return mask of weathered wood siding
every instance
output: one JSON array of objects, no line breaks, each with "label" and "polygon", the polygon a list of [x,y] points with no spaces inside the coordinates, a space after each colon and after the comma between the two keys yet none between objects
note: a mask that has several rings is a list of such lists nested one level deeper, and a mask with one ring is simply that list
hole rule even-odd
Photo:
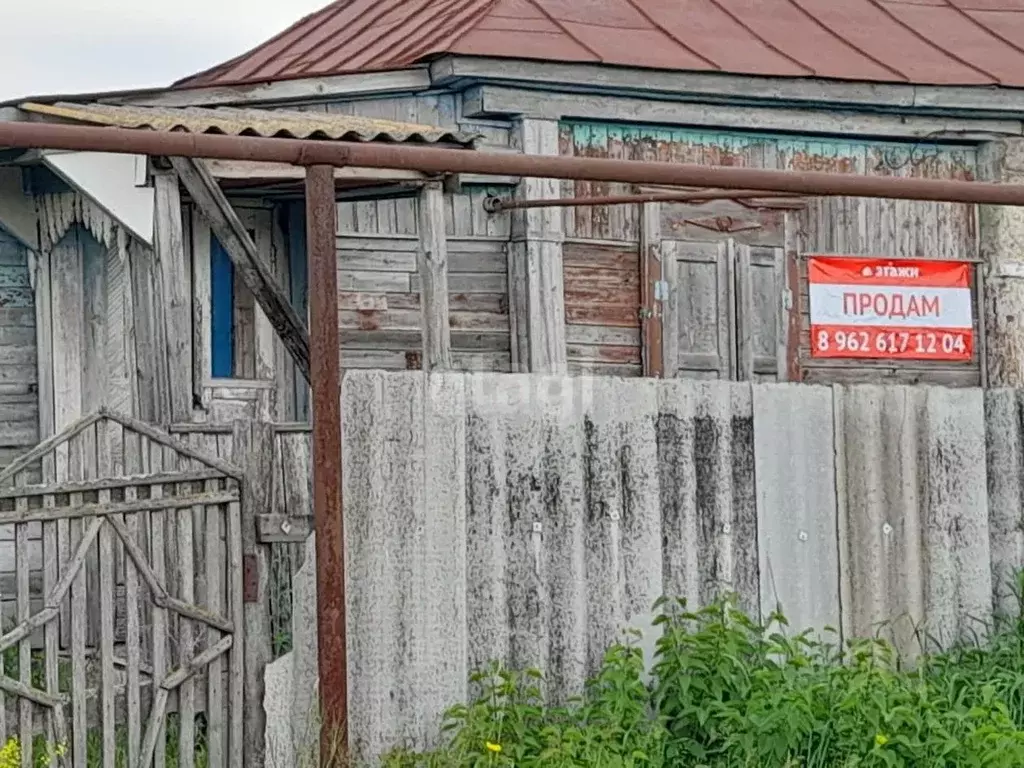
[{"label": "weathered wood siding", "polygon": [[143,410],[150,419],[157,413],[157,401],[165,398],[167,373],[161,336],[158,340],[159,294],[153,287],[157,280],[150,250],[135,241],[110,217],[79,196],[69,193],[39,197],[41,249],[37,279],[45,349],[41,351],[40,403],[43,410],[44,438],[104,405],[131,416]]},{"label": "weathered wood siding", "polygon": [[641,375],[640,308],[640,266],[638,244],[569,240],[563,246],[567,359],[569,373],[626,376]]},{"label": "weathered wood siding", "polygon": [[[793,289],[800,328],[798,350],[789,349],[793,371],[803,381],[877,380],[979,385],[981,367],[976,343],[974,360],[963,364],[925,362],[821,361],[810,358],[809,345],[806,256],[815,252],[972,260],[977,258],[974,206],[889,200],[826,198],[810,200],[800,211],[754,211],[729,201],[700,205],[662,204],[658,237],[665,247],[671,296],[666,309],[665,350],[666,376],[687,375],[770,380],[779,376],[777,354],[785,335],[780,320],[783,290]],[[564,155],[648,160],[713,165],[945,179],[973,179],[977,157],[973,146],[813,139],[774,135],[564,122],[560,130],[560,149]],[[566,238],[638,243],[642,226],[640,205],[565,208],[564,221]],[[595,196],[636,191],[625,185],[590,182],[563,182],[563,196]],[[566,266],[566,296],[590,289],[588,273],[570,272]],[[975,307],[976,334],[980,331]]]},{"label": "weathered wood siding", "polygon": [[[419,242],[415,200],[399,199],[339,203],[339,304],[343,368],[411,369],[421,367],[422,346],[419,278],[416,261]],[[509,216],[488,216],[481,205],[487,189],[471,188],[465,193],[445,196],[448,257],[449,310],[454,367],[467,370],[509,371],[511,366],[506,247],[509,237]]]},{"label": "weathered wood siding", "polygon": [[13,457],[38,442],[37,345],[36,338],[34,293],[30,281],[28,251],[22,244],[0,230],[0,467],[6,466]]}]

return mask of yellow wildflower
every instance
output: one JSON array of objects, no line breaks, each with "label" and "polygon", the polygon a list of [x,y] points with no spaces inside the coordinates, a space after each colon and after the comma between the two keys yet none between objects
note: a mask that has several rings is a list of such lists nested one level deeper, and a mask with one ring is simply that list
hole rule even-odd
[{"label": "yellow wildflower", "polygon": [[888,743],[889,738],[883,734],[877,734],[875,738],[875,742],[877,746],[881,747]]},{"label": "yellow wildflower", "polygon": [[20,744],[17,738],[11,737],[0,749],[0,768],[20,768],[21,762],[21,753]]},{"label": "yellow wildflower", "polygon": [[488,741],[486,744],[486,748],[490,751],[496,753],[500,753],[502,749],[501,745],[499,744]]}]

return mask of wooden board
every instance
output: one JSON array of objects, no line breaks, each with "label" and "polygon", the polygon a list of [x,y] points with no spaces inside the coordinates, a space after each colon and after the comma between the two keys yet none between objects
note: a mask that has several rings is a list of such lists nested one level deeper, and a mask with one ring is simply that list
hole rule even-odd
[{"label": "wooden board", "polygon": [[[399,370],[420,367],[422,350],[421,278],[417,271],[416,256],[419,240],[415,237],[368,237],[343,235],[338,238],[339,268],[339,319],[342,336],[342,368],[377,368]],[[507,259],[502,241],[477,238],[448,238],[447,249],[449,321],[451,332],[452,365],[455,369],[509,371],[511,362],[507,283]]]},{"label": "wooden board", "polygon": [[0,231],[0,450],[7,452],[0,455],[0,467],[4,464],[4,456],[32,446],[38,441],[39,414],[38,410],[36,316],[34,296],[30,279],[28,253],[20,242]]},{"label": "wooden board", "polygon": [[640,279],[640,251],[638,243],[605,243],[568,240],[563,247],[567,351],[569,373],[627,376],[638,376],[641,372],[641,344],[639,311],[641,304]]}]

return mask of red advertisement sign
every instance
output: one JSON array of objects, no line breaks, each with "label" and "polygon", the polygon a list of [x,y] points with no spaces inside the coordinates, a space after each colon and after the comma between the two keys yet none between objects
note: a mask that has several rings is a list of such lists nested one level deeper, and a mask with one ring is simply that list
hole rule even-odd
[{"label": "red advertisement sign", "polygon": [[969,285],[969,264],[963,262],[931,260],[896,260],[818,256],[808,259],[811,344],[812,358],[859,358],[970,361],[973,349],[972,295]]}]

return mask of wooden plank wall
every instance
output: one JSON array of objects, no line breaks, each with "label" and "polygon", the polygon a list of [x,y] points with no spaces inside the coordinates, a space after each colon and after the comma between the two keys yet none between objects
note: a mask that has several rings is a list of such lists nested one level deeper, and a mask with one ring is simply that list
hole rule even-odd
[{"label": "wooden plank wall", "polygon": [[565,241],[563,248],[563,267],[565,292],[566,338],[568,369],[571,374],[608,375],[631,377],[641,376],[641,349],[639,309],[640,305],[640,267],[638,243],[574,240]]},{"label": "wooden plank wall", "polygon": [[[156,412],[155,399],[165,386],[159,363],[162,346],[154,343],[159,327],[159,313],[153,314],[160,303],[156,298],[154,267],[143,248],[133,247],[127,234],[104,213],[73,193],[39,197],[42,236],[39,277],[40,295],[49,298],[49,311],[41,313],[51,324],[48,349],[43,350],[42,375],[50,383],[40,393],[52,387],[52,400],[41,403],[44,410],[52,412],[52,431],[56,431],[105,405],[131,416],[136,412],[136,402],[147,401],[146,411]],[[148,316],[140,321],[135,312],[136,307],[146,308]],[[133,276],[133,260],[139,273]]]},{"label": "wooden plank wall", "polygon": [[38,442],[37,345],[36,337],[34,292],[30,280],[28,251],[21,243],[0,230],[0,467],[6,466],[12,458]]},{"label": "wooden plank wall", "polygon": [[[419,280],[415,258],[419,247],[415,199],[339,203],[339,297],[343,368],[419,369],[422,348]],[[445,195],[448,248],[448,276],[453,363],[456,368],[467,370],[509,371],[511,367],[506,248],[510,235],[509,215],[488,216],[481,205],[488,190],[472,187],[467,193]]]},{"label": "wooden plank wall", "polygon": [[[796,274],[795,289],[801,326],[799,350],[791,368],[805,381],[863,381],[918,382],[975,386],[981,383],[981,367],[977,352],[971,363],[951,364],[925,362],[819,361],[810,358],[807,301],[806,253],[857,253],[869,255],[973,260],[977,258],[975,207],[966,205],[907,201],[827,198],[808,201],[807,209],[784,216],[775,212],[747,231],[743,217],[727,209],[732,203],[717,203],[701,207],[662,206],[661,237],[676,242],[675,249],[685,251],[685,243],[698,243],[691,250],[732,239],[737,246],[750,245],[749,257],[739,263],[750,264],[751,274],[729,278],[751,286],[758,313],[766,309],[764,292],[781,293],[777,271],[771,283],[766,265],[773,257],[761,248],[784,248]],[[560,148],[564,155],[648,160],[715,165],[949,179],[974,179],[977,151],[969,145],[830,140],[722,131],[707,131],[566,121],[560,128]],[[629,243],[629,247],[640,238],[641,215],[638,205],[566,208],[563,214],[567,239]],[[564,182],[562,196],[624,194],[634,191],[623,185],[588,182]],[[757,335],[757,380],[775,378],[775,372],[768,370],[770,347],[779,340],[766,331]],[[591,290],[588,275],[566,269],[566,296]],[[728,323],[740,322],[734,307],[724,300],[717,311],[729,313]],[[734,219],[716,233],[716,220],[725,217]],[[719,325],[718,315],[704,321]],[[712,333],[711,327],[690,334]],[[976,332],[981,331],[975,306]],[[743,335],[734,327],[734,338]]]}]

